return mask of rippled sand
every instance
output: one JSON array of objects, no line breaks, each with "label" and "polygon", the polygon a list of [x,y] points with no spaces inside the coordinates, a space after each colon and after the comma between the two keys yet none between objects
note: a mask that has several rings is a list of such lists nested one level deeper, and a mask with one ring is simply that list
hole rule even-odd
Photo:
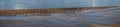
[{"label": "rippled sand", "polygon": [[120,14],[120,10],[118,9],[113,10],[111,9],[105,9],[103,10],[85,10],[79,13],[79,12],[67,14],[58,13],[56,14],[51,14],[51,16],[17,16],[13,17],[15,16],[5,17],[0,17],[0,27],[92,27],[93,24],[106,25],[119,25],[120,23],[120,16],[119,18]]}]

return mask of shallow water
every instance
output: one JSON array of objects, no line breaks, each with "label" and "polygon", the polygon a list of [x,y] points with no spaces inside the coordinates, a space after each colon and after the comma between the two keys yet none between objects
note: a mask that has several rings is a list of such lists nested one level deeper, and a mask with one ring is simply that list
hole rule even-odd
[{"label": "shallow water", "polygon": [[120,16],[119,18],[120,14],[120,10],[116,8],[117,9],[111,10],[113,9],[98,10],[85,10],[81,12],[78,12],[70,14],[60,14],[62,13],[58,14],[53,14],[50,16],[23,16],[9,17],[0,17],[0,26],[3,27],[92,27],[92,24],[96,24],[105,25],[115,25],[120,24]]}]

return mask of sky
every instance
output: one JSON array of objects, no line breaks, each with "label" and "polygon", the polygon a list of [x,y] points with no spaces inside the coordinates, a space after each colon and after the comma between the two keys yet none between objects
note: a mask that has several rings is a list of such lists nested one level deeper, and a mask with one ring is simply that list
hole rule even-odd
[{"label": "sky", "polygon": [[36,9],[41,8],[65,8],[78,7],[85,7],[98,6],[116,6],[120,5],[119,1],[120,1],[120,0],[4,0],[0,0],[0,9],[32,9],[30,8],[34,9],[38,8]]}]

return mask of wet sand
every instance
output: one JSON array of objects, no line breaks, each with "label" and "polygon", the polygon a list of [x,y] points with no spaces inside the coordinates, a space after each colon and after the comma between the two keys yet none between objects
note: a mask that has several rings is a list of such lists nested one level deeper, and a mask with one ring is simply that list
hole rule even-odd
[{"label": "wet sand", "polygon": [[[49,12],[53,14],[50,14],[50,16],[10,16],[12,15],[8,16],[1,16],[0,19],[0,27],[98,27],[99,24],[100,25],[108,25],[106,26],[110,25],[108,26],[113,25],[118,25],[120,20],[120,16],[119,18],[120,14],[119,12],[120,12],[119,8],[112,8],[114,9],[109,8],[105,9],[107,8],[103,9],[100,9],[96,10],[92,9],[94,10],[83,10],[76,12],[76,11],[73,13],[68,13],[70,12],[66,13],[62,13],[62,12],[54,14],[55,13]],[[9,12],[10,11],[6,11],[5,13]],[[94,25],[94,24],[98,24],[98,25]],[[9,10],[12,12],[14,11]]]}]

